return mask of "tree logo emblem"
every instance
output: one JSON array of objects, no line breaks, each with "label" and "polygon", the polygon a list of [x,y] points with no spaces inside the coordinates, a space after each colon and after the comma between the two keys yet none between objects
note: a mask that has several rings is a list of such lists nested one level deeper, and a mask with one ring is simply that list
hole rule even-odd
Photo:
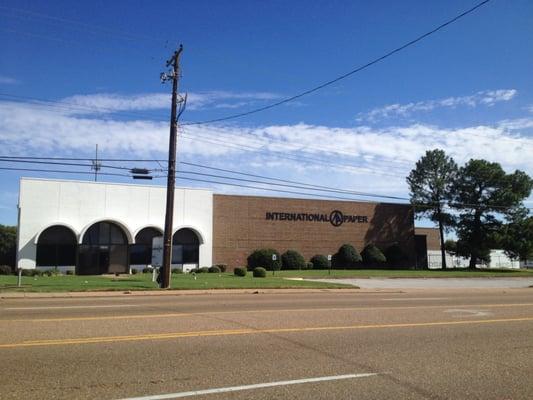
[{"label": "tree logo emblem", "polygon": [[335,210],[331,212],[329,218],[331,224],[336,227],[341,226],[344,221],[344,216],[342,212],[338,210]]}]

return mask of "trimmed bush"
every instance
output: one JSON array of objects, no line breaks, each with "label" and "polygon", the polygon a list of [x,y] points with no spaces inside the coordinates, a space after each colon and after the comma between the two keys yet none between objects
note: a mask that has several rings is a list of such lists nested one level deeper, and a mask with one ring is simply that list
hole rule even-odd
[{"label": "trimmed bush", "polygon": [[312,262],[307,262],[306,264],[306,268],[304,269],[313,269],[313,267],[314,267]]},{"label": "trimmed bush", "polygon": [[[253,270],[257,267],[262,267],[268,270],[280,270],[281,266],[281,262],[279,253],[273,249],[260,249],[256,250],[249,255],[247,259],[247,266],[249,270]],[[277,259],[274,262],[272,259],[272,254],[275,254]]]},{"label": "trimmed bush", "polygon": [[321,270],[325,269],[329,269],[330,265],[328,260],[326,256],[318,254],[313,256],[310,260],[313,269]]},{"label": "trimmed bush", "polygon": [[173,268],[171,272],[174,274],[182,274],[183,272],[182,270],[178,268]]},{"label": "trimmed bush", "polygon": [[209,272],[209,267],[201,267],[198,272],[201,273],[209,273],[210,271]]},{"label": "trimmed bush", "polygon": [[11,275],[12,273],[12,268],[10,266],[6,265],[0,265],[0,275]]},{"label": "trimmed bush", "polygon": [[345,269],[355,269],[359,267],[362,260],[360,255],[355,248],[355,247],[349,244],[343,244],[339,249],[337,253],[332,257],[332,265],[334,268]]},{"label": "trimmed bush", "polygon": [[43,276],[44,275],[48,277],[52,277],[50,276],[54,275],[52,270],[47,270],[43,272]]},{"label": "trimmed bush", "polygon": [[408,257],[406,253],[402,249],[399,245],[395,244],[390,246],[385,250],[384,254],[387,260],[387,264],[392,267],[397,268],[402,267],[406,267],[408,262]]},{"label": "trimmed bush", "polygon": [[210,273],[221,273],[221,268],[220,270],[219,266],[215,265],[213,266],[211,266],[208,271]]},{"label": "trimmed bush", "polygon": [[149,268],[146,267],[142,269],[142,273],[150,273],[153,271],[151,270],[153,269]]},{"label": "trimmed bush", "polygon": [[260,267],[256,267],[253,271],[253,277],[265,278],[266,276],[266,272],[267,272],[265,268]]},{"label": "trimmed bush", "polygon": [[134,275],[138,273],[138,270],[134,268],[131,269],[131,274]]},{"label": "trimmed bush", "polygon": [[247,269],[243,267],[236,267],[234,270],[234,275],[242,277],[246,276],[247,272]]},{"label": "trimmed bush", "polygon": [[227,270],[227,264],[216,264],[212,266],[214,267],[218,267],[222,273],[226,272]]},{"label": "trimmed bush", "polygon": [[386,257],[378,247],[373,244],[368,244],[363,250],[361,254],[365,266],[378,267],[383,266],[386,262]]},{"label": "trimmed bush", "polygon": [[294,250],[288,250],[281,255],[282,268],[288,270],[297,270],[306,269],[306,263],[304,257],[298,252]]},{"label": "trimmed bush", "polygon": [[[74,275],[74,271],[72,270],[67,270],[66,273],[66,275]],[[137,273],[137,271],[136,269],[134,273]]]},{"label": "trimmed bush", "polygon": [[194,268],[190,270],[189,271],[190,274],[194,273],[196,274],[201,272],[199,268]]}]

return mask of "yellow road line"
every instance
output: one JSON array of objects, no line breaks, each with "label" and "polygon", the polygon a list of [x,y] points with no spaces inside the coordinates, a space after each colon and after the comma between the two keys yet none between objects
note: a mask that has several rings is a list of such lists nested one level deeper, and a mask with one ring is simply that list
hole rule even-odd
[{"label": "yellow road line", "polygon": [[0,323],[5,322],[54,322],[77,321],[113,320],[134,319],[169,318],[189,317],[212,315],[264,313],[310,312],[341,311],[362,311],[385,310],[420,309],[429,309],[473,307],[490,308],[515,307],[533,306],[533,303],[505,303],[503,304],[494,304],[440,305],[414,306],[396,306],[358,307],[313,308],[276,309],[266,310],[247,310],[219,311],[188,313],[183,312],[175,313],[143,314],[121,315],[110,316],[78,317],[45,318],[0,320]]},{"label": "yellow road line", "polygon": [[0,348],[13,348],[43,346],[49,346],[102,343],[115,342],[157,340],[213,336],[247,335],[256,334],[283,333],[312,332],[329,331],[354,330],[394,328],[409,328],[439,326],[472,325],[477,324],[488,324],[508,322],[528,322],[533,321],[533,317],[524,317],[522,318],[492,319],[461,321],[447,321],[412,323],[382,324],[314,327],[286,328],[254,329],[218,330],[162,333],[138,335],[98,337],[54,339],[26,341],[18,343],[14,343],[0,344]]}]

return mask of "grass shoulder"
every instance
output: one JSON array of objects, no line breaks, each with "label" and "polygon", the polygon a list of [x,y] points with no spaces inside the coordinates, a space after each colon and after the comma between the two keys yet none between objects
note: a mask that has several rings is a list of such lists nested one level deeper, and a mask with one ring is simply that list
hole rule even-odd
[{"label": "grass shoulder", "polygon": [[[160,290],[152,280],[152,274],[137,274],[135,275],[105,276],[84,276],[66,275],[31,277],[22,277],[22,286],[17,288],[17,277],[13,275],[0,275],[0,292],[69,292],[98,291],[124,291],[147,290]],[[210,289],[220,289],[303,288],[355,288],[347,285],[286,279],[278,274],[274,276],[268,275],[264,278],[254,278],[250,273],[243,277],[237,277],[230,273],[204,273],[200,274],[172,274],[171,288],[177,290]]]}]

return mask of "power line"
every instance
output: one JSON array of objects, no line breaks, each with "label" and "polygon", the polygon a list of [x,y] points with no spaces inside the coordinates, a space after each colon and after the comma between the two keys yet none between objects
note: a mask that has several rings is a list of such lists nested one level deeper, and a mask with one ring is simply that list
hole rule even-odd
[{"label": "power line", "polygon": [[[44,169],[17,168],[7,167],[0,167],[0,170],[20,171],[41,172],[55,173],[74,174],[86,174],[93,175],[93,172],[79,171],[58,170]],[[100,173],[99,171],[99,175],[128,177],[131,178],[131,175],[124,174],[110,173]]]},{"label": "power line", "polygon": [[[307,187],[312,188],[322,189],[325,191],[331,191],[341,193],[346,193],[364,196],[373,197],[377,197],[393,199],[400,200],[410,200],[402,197],[382,195],[372,193],[342,189],[338,189],[338,188],[320,185],[304,183],[302,182],[277,178],[254,174],[246,173],[241,172],[237,171],[214,167],[205,166],[200,164],[193,163],[187,162],[180,162],[180,164],[224,172],[263,179],[271,180],[273,181],[298,185],[294,187],[303,188]],[[182,171],[178,172],[185,173],[191,173],[193,172]]]},{"label": "power line", "polygon": [[325,192],[346,194],[350,194],[367,197],[374,197],[391,199],[400,200],[409,200],[409,199],[400,197],[375,194],[352,191],[339,189],[320,187],[315,187],[299,184],[275,183],[256,180],[232,177],[214,174],[203,173],[192,171],[185,171],[177,171],[178,174],[195,175],[208,177],[215,178],[220,178],[230,180],[253,183],[258,183],[268,185],[277,186],[315,191]]},{"label": "power line", "polygon": [[[37,164],[53,165],[70,166],[81,166],[92,167],[92,164],[72,163],[60,162],[44,161],[22,160],[8,159],[4,159],[0,157],[0,162],[24,163]],[[113,169],[126,170],[130,170],[131,168],[115,166],[105,165],[100,165],[100,167]]]},{"label": "power line", "polygon": [[399,52],[413,45],[473,12],[488,3],[491,0],[484,0],[473,7],[414,39],[388,52],[383,55],[364,64],[342,75],[321,84],[298,94],[292,96],[259,108],[253,109],[248,111],[214,119],[208,120],[184,123],[181,125],[199,125],[225,121],[242,117],[268,110],[293,101],[317,91],[347,78],[373,65],[378,63]]},{"label": "power line", "polygon": [[336,163],[313,157],[299,155],[291,155],[278,151],[274,150],[257,148],[252,146],[241,145],[236,143],[229,143],[219,139],[213,138],[205,138],[195,136],[194,137],[181,133],[180,137],[191,140],[196,140],[219,145],[226,147],[243,149],[249,151],[257,152],[263,154],[266,152],[278,158],[304,162],[308,164],[318,163],[334,167],[341,167],[355,170],[358,172],[364,171],[378,174],[378,175],[398,177],[403,177],[403,175],[394,174],[362,166],[357,166],[344,163]]},{"label": "power line", "polygon": [[[63,24],[68,23],[66,24],[76,25],[80,27],[87,28],[86,31],[93,34],[98,33],[104,34],[108,36],[112,36],[131,41],[146,40],[160,43],[164,40],[145,35],[134,34],[93,24],[83,23],[85,22],[50,15],[27,10],[3,6],[0,6],[0,10],[8,11],[21,14],[29,18],[38,18],[50,21],[59,22]],[[8,16],[21,18],[21,16],[11,14]]]}]

